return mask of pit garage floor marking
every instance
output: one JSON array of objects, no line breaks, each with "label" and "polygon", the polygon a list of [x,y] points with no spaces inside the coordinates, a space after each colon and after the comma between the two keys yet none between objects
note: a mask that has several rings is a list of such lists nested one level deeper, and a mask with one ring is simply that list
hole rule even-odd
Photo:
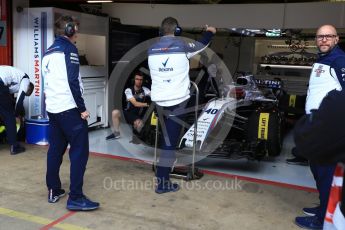
[{"label": "pit garage floor marking", "polygon": [[[290,184],[285,183],[266,180],[262,179],[258,179],[244,176],[233,174],[218,172],[209,170],[201,169],[200,171],[206,174],[223,177],[228,178],[237,178],[241,180],[257,183],[270,185],[288,188],[298,190],[315,193],[318,192],[317,189],[304,186],[301,186]],[[152,162],[134,158],[120,156],[101,153],[95,152],[90,152],[91,155],[95,157],[100,157],[114,159],[126,161],[133,162],[148,164],[152,164]]]},{"label": "pit garage floor marking", "polygon": [[66,219],[72,215],[76,213],[74,212],[69,212],[63,216],[54,221],[54,220],[49,219],[38,216],[33,215],[9,209],[0,207],[0,215],[2,215],[23,220],[30,222],[40,224],[45,226],[40,229],[49,229],[53,227],[56,228],[66,230],[87,230],[87,228],[85,228],[78,226],[70,224],[64,223],[59,223],[62,221]]},{"label": "pit garage floor marking", "polygon": [[[289,133],[284,139],[283,148],[281,154],[272,161],[262,161],[258,162],[242,160],[231,161],[223,159],[206,158],[198,163],[197,167],[205,173],[212,174],[224,177],[236,177],[240,179],[257,183],[268,184],[281,187],[285,187],[312,192],[316,191],[314,179],[308,166],[290,165],[285,162],[286,159],[292,157],[291,150],[294,146],[292,133]],[[149,146],[130,144],[132,136],[131,132],[125,125],[120,127],[125,130],[121,133],[121,138],[114,140],[104,140],[112,131],[109,129],[101,129],[89,131],[90,152],[99,153],[95,156],[99,156],[124,160],[151,163],[153,159],[152,154],[155,150]]]},{"label": "pit garage floor marking", "polygon": [[238,179],[256,183],[277,186],[294,189],[297,190],[301,190],[303,191],[316,193],[318,192],[317,189],[312,188],[303,186],[301,186],[290,184],[278,182],[266,180],[253,178],[249,177],[232,174],[230,174],[218,172],[207,170],[201,170],[203,173],[211,175],[224,177],[231,178],[238,178]]}]

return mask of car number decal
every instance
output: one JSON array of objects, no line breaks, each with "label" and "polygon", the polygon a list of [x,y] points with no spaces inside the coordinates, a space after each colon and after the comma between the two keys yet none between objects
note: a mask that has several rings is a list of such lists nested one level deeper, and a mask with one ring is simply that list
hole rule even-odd
[{"label": "car number decal", "polygon": [[[236,104],[236,100],[228,98],[229,99],[223,100],[217,100],[207,104],[207,106],[200,116],[199,117],[197,121],[197,131],[196,140],[201,142],[200,146],[198,147],[201,149],[204,142],[207,137],[216,125],[221,117],[224,111],[222,108],[225,105],[230,108],[234,108]],[[181,144],[183,139],[186,139],[185,144],[188,147],[193,147],[194,135],[194,123],[184,135],[181,140],[180,146]]]}]

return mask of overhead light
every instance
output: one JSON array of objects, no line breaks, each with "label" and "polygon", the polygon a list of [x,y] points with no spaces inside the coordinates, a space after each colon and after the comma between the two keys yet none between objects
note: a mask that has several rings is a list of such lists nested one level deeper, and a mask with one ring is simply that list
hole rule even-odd
[{"label": "overhead light", "polygon": [[282,36],[282,32],[281,29],[270,29],[272,30],[267,30],[266,34],[265,32],[266,37],[278,37]]},{"label": "overhead light", "polygon": [[88,0],[87,3],[111,3],[114,1],[110,0]]},{"label": "overhead light", "polygon": [[251,29],[241,28],[230,28],[231,31],[238,34],[248,36],[255,36],[256,32],[251,31]]}]

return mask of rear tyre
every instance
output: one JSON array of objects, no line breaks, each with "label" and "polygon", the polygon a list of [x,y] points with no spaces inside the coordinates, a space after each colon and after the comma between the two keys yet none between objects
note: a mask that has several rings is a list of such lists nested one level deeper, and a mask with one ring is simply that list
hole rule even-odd
[{"label": "rear tyre", "polygon": [[263,111],[265,110],[257,110],[250,115],[248,121],[247,128],[246,133],[247,131],[247,139],[248,143],[257,143],[257,148],[255,152],[256,157],[271,156],[277,156],[280,154],[282,147],[281,121],[281,116],[277,110]]}]

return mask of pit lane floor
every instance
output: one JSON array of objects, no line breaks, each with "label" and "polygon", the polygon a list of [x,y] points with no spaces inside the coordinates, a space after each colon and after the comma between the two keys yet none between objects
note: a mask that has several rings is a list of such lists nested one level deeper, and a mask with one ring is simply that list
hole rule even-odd
[{"label": "pit lane floor", "polygon": [[[282,186],[295,188],[310,191],[316,188],[314,179],[308,166],[293,165],[287,164],[285,160],[288,158],[292,158],[291,150],[294,146],[292,134],[290,131],[285,137],[282,150],[280,156],[268,160],[256,161],[251,161],[246,159],[232,160],[226,159],[204,158],[197,162],[197,166],[201,169],[209,171],[211,173],[232,177],[236,176],[251,181]],[[132,134],[127,126],[121,126],[121,138],[119,139],[106,141],[105,137],[111,133],[110,129],[103,129],[95,130],[90,132],[90,151],[115,156],[130,158],[152,162],[153,160],[153,148],[141,145],[131,143],[132,138]]]},{"label": "pit lane floor", "polygon": [[[85,177],[84,192],[91,198],[101,203],[101,207],[98,211],[80,212],[71,212],[65,209],[67,197],[63,197],[58,203],[53,204],[47,203],[47,191],[45,185],[45,165],[47,146],[26,145],[27,151],[22,154],[11,156],[6,145],[0,145],[0,229],[149,229],[294,229],[298,229],[293,222],[295,215],[302,215],[301,208],[311,205],[317,200],[317,193],[276,186],[250,182],[236,178],[231,178],[207,174],[200,180],[189,182],[174,180],[182,186],[181,191],[161,195],[155,194],[153,176],[150,165],[127,158],[108,154],[92,153],[89,160]],[[114,154],[125,149],[116,149],[112,147],[117,140],[107,142],[97,141],[95,135],[103,140],[109,130],[98,130],[90,134],[91,145],[94,152],[96,146],[102,145]],[[69,185],[69,165],[68,154],[66,154],[61,169],[62,186],[67,190]]]}]

